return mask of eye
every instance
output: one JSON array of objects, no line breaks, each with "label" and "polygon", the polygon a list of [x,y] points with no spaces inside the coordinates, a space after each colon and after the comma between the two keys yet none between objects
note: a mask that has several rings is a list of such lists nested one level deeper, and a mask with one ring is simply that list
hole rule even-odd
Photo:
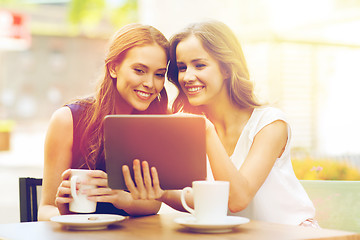
[{"label": "eye", "polygon": [[185,65],[178,65],[178,71],[181,72],[185,72],[187,68]]},{"label": "eye", "polygon": [[155,76],[162,79],[165,78],[165,74],[163,73],[156,73]]},{"label": "eye", "polygon": [[134,71],[138,74],[144,74],[145,72],[145,71],[139,68],[134,68]]},{"label": "eye", "polygon": [[199,63],[195,65],[196,67],[196,68],[200,69],[206,67],[206,65],[204,64]]}]

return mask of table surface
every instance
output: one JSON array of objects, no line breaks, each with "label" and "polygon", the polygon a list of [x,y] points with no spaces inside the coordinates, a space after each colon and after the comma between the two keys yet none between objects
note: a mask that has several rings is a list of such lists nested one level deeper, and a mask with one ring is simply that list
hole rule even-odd
[{"label": "table surface", "polygon": [[228,233],[218,233],[214,234],[204,233],[194,233],[174,222],[174,218],[188,216],[187,214],[178,212],[173,213],[161,214],[150,216],[133,218],[129,218],[110,226],[106,230],[80,231],[76,231],[68,230],[59,224],[54,222],[39,222],[0,224],[0,240],[21,240],[25,239],[50,240],[61,240],[65,239],[70,240],[115,239],[138,240],[136,239],[157,240],[166,239],[177,240],[184,239],[188,240],[195,239],[235,239],[239,240],[244,239],[248,240],[257,239],[277,239],[332,239],[336,240],[347,239],[360,239],[360,234],[338,230],[322,229],[316,229],[308,227],[302,227],[256,221],[250,221],[249,223],[238,226]]}]

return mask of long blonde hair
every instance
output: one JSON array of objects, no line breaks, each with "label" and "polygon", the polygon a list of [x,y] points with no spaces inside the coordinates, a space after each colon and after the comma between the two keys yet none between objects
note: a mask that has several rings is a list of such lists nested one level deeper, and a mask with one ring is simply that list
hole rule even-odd
[{"label": "long blonde hair", "polygon": [[170,60],[168,72],[168,79],[179,88],[179,94],[175,100],[173,106],[173,111],[176,112],[180,111],[195,112],[193,113],[199,112],[199,108],[191,106],[185,94],[182,90],[178,80],[178,71],[176,59],[176,49],[178,44],[185,39],[191,36],[194,36],[199,39],[205,49],[213,58],[217,60],[221,67],[230,74],[230,78],[225,80],[226,82],[228,93],[232,102],[241,108],[258,107],[260,105],[255,98],[253,88],[253,84],[250,80],[249,73],[244,55],[240,44],[235,35],[227,25],[219,21],[212,20],[212,21],[201,22],[190,25],[182,31],[174,35],[170,40]]},{"label": "long blonde hair", "polygon": [[[169,42],[159,30],[151,26],[139,24],[129,24],[119,30],[109,42],[109,49],[105,61],[104,74],[99,83],[95,97],[81,100],[77,104],[83,104],[87,106],[79,121],[84,127],[84,132],[81,138],[80,145],[80,150],[86,164],[90,169],[95,167],[98,159],[104,156],[103,149],[103,123],[105,115],[115,114],[116,101],[121,97],[116,87],[116,83],[117,79],[111,77],[109,69],[114,66],[120,64],[128,51],[132,48],[155,43],[162,47],[166,53],[169,60]],[[168,96],[164,87],[157,98],[153,101],[146,110],[141,112],[136,110],[133,111],[133,114],[164,114],[168,112]]]}]

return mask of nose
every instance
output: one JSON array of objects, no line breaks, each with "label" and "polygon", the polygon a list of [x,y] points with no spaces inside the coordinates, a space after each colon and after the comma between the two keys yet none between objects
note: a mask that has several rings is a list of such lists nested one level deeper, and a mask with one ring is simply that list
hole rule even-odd
[{"label": "nose", "polygon": [[152,75],[147,75],[149,76],[146,76],[143,82],[144,83],[142,83],[145,88],[152,89],[154,86],[154,77],[150,76]]},{"label": "nose", "polygon": [[183,80],[183,81],[188,82],[192,82],[196,80],[196,76],[193,71],[189,68],[188,67],[184,73]]}]

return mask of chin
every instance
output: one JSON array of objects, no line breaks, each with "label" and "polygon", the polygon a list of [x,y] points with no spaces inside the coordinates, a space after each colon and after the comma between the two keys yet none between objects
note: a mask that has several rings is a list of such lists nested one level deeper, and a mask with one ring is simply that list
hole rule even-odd
[{"label": "chin", "polygon": [[199,106],[204,104],[204,102],[203,101],[192,99],[194,100],[189,100],[189,103],[193,106]]},{"label": "chin", "polygon": [[138,111],[146,111],[148,108],[150,104],[149,105],[143,106],[134,106],[134,110],[135,109]]}]

